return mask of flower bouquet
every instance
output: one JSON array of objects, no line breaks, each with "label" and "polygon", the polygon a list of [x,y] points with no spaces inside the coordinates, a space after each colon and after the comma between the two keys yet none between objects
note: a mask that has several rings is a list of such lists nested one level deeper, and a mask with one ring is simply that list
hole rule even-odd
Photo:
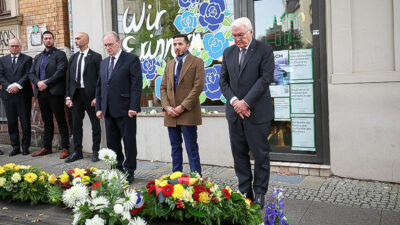
[{"label": "flower bouquet", "polygon": [[160,178],[148,182],[146,186],[143,190],[145,203],[143,210],[139,212],[139,215],[152,219],[159,218],[181,220],[188,219],[208,225],[219,224],[223,221],[229,220],[234,224],[258,225],[263,222],[263,216],[258,204],[252,204],[251,200],[247,199],[239,192],[233,192],[227,185],[224,189],[205,178],[200,177],[198,173],[193,173],[186,175],[180,172],[176,172],[170,175],[165,175]]},{"label": "flower bouquet", "polygon": [[49,185],[47,181],[49,174],[45,172],[41,171],[36,167],[21,165],[17,165],[13,163],[9,163],[2,166],[0,166],[0,196],[3,198],[11,198],[12,200],[23,201],[29,201],[33,204],[37,204],[39,202],[48,202],[47,189]]},{"label": "flower bouquet", "polygon": [[147,223],[139,217],[132,219],[131,212],[142,207],[144,203],[140,192],[129,186],[126,180],[127,175],[112,167],[116,161],[116,155],[112,150],[106,149],[102,149],[99,153],[99,158],[106,161],[112,168],[108,170],[97,170],[93,172],[96,176],[90,179],[93,183],[89,186],[84,183],[84,179],[77,179],[77,175],[72,182],[72,187],[64,191],[62,197],[64,204],[68,207],[73,208],[74,216],[73,224],[83,224],[87,225],[94,224],[126,225],[143,224]]},{"label": "flower bouquet", "polygon": [[274,191],[271,197],[266,203],[264,207],[265,211],[265,215],[264,219],[265,221],[264,225],[290,225],[289,219],[284,213],[284,204],[282,200],[284,199],[283,192],[282,194],[282,189],[278,188],[274,188]]}]

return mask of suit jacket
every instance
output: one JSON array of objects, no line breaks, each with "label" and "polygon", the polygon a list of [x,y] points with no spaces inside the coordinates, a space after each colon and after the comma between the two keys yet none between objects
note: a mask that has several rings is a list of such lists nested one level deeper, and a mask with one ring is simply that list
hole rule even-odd
[{"label": "suit jacket", "polygon": [[110,61],[110,56],[101,61],[100,68],[100,76],[97,82],[96,93],[96,111],[101,110],[105,116],[108,112],[110,116],[115,118],[128,116],[128,110],[132,110],[140,112],[140,102],[142,90],[142,76],[141,65],[139,59],[136,55],[122,51],[114,68],[110,79],[108,81],[108,69]]},{"label": "suit jacket", "polygon": [[32,87],[30,82],[28,78],[28,74],[32,64],[32,57],[26,55],[22,53],[20,53],[16,64],[13,71],[12,67],[12,63],[11,54],[5,56],[0,59],[0,81],[2,85],[1,96],[4,99],[8,99],[12,95],[6,91],[9,85],[15,82],[22,86],[22,89],[16,94],[22,95],[25,97],[33,97]]},{"label": "suit jacket", "polygon": [[239,72],[239,48],[235,45],[231,46],[224,51],[223,55],[223,59],[219,83],[223,94],[227,100],[226,107],[226,116],[229,121],[234,121],[240,118],[238,114],[234,110],[233,106],[229,102],[235,95],[239,100],[243,99],[249,106],[251,111],[251,116],[247,119],[253,123],[262,123],[267,122],[273,119],[273,110],[269,87],[270,83],[273,82],[274,63],[274,59],[272,47],[268,44],[253,39],[248,49],[244,59],[243,65]]},{"label": "suit jacket", "polygon": [[[85,63],[84,68],[83,77],[84,89],[86,94],[90,99],[94,99],[95,95],[97,80],[99,76],[99,72],[100,64],[102,60],[102,56],[100,54],[89,49],[87,56],[83,59]],[[77,61],[79,57],[80,51],[79,51],[71,56],[69,60],[67,73],[66,84],[66,97],[70,97],[74,101],[74,94],[77,87],[76,77],[77,71]]]},{"label": "suit jacket", "polygon": [[204,62],[199,58],[194,56],[189,53],[186,58],[183,64],[176,89],[174,93],[174,80],[175,60],[173,59],[167,63],[164,75],[160,87],[162,108],[168,106],[175,107],[180,105],[184,106],[185,110],[180,116],[173,118],[165,114],[164,125],[168,127],[175,127],[178,125],[183,125],[190,126],[202,124],[201,110],[199,96],[203,90],[204,86],[204,78],[205,74],[204,69]]},{"label": "suit jacket", "polygon": [[[53,47],[53,52],[48,57],[48,62],[45,69],[46,75],[46,79],[49,79],[45,82],[47,83],[50,94],[55,95],[65,95],[66,83],[66,74],[68,62],[65,52]],[[40,80],[40,63],[43,55],[43,51],[41,53],[35,56],[33,64],[29,73],[29,77],[32,82],[35,86],[35,96],[36,98],[39,91],[37,85]]]}]

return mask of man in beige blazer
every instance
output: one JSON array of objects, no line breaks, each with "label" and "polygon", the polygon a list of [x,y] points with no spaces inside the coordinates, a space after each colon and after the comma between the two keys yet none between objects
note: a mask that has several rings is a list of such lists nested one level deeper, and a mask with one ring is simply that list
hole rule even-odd
[{"label": "man in beige blazer", "polygon": [[164,124],[168,129],[169,137],[172,149],[171,153],[173,165],[172,172],[183,171],[182,160],[182,134],[184,139],[191,172],[198,172],[201,176],[201,167],[197,141],[197,125],[201,125],[202,122],[199,96],[203,90],[204,84],[204,64],[201,59],[192,55],[188,51],[190,45],[187,35],[179,34],[173,37],[174,50],[177,57],[169,61],[167,64],[160,88],[161,94],[161,101],[163,109],[165,113]]}]

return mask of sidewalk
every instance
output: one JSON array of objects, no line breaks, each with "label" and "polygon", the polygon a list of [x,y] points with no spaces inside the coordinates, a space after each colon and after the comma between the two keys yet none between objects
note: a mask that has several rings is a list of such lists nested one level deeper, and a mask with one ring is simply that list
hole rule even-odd
[{"label": "sidewalk", "polygon": [[[351,225],[400,225],[400,188],[398,184],[369,181],[364,181],[333,177],[326,178],[296,175],[292,176],[276,174],[271,174],[269,191],[266,196],[271,196],[271,190],[275,187],[284,188],[285,201],[285,212],[292,220],[293,224],[312,225],[346,224]],[[0,224],[8,225],[13,224],[50,224],[55,225],[72,224],[72,210],[50,205],[31,206],[27,204],[0,201]],[[0,159],[1,165],[11,162],[24,165],[39,166],[42,170],[59,175],[66,169],[94,167],[105,168],[104,162],[92,163],[90,155],[85,155],[84,159],[68,164],[58,158],[60,151],[53,151],[53,154],[41,157],[35,157],[19,155],[12,157],[7,156],[12,147],[5,145],[0,145],[0,149],[5,153]],[[143,161],[139,160],[135,174],[136,179],[133,185],[139,188],[143,187],[148,181],[159,177],[164,174],[171,173],[171,163]],[[215,183],[228,185],[237,191],[237,179],[232,168],[203,165],[203,176],[207,176]],[[149,224],[165,224],[170,225],[186,223],[180,223],[153,221]],[[189,172],[188,165],[184,165],[184,172]],[[31,148],[31,152],[38,151],[38,148]]]}]

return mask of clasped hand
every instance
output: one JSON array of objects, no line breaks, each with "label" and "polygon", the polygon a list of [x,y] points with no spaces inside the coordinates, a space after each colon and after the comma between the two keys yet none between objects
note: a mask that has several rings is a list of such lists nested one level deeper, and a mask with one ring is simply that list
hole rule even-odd
[{"label": "clasped hand", "polygon": [[180,106],[174,107],[176,108],[169,106],[167,108],[166,106],[166,111],[168,115],[169,116],[173,118],[177,117],[178,116],[184,112],[184,109]]},{"label": "clasped hand", "polygon": [[39,89],[39,91],[45,91],[43,90],[47,89],[48,85],[46,85],[45,81],[48,81],[46,80],[41,80],[43,81],[39,81],[37,84],[37,85]]},{"label": "clasped hand", "polygon": [[251,113],[251,111],[247,104],[243,101],[245,100],[234,100],[232,104],[236,113],[243,119],[245,118],[243,117],[250,117]]}]

